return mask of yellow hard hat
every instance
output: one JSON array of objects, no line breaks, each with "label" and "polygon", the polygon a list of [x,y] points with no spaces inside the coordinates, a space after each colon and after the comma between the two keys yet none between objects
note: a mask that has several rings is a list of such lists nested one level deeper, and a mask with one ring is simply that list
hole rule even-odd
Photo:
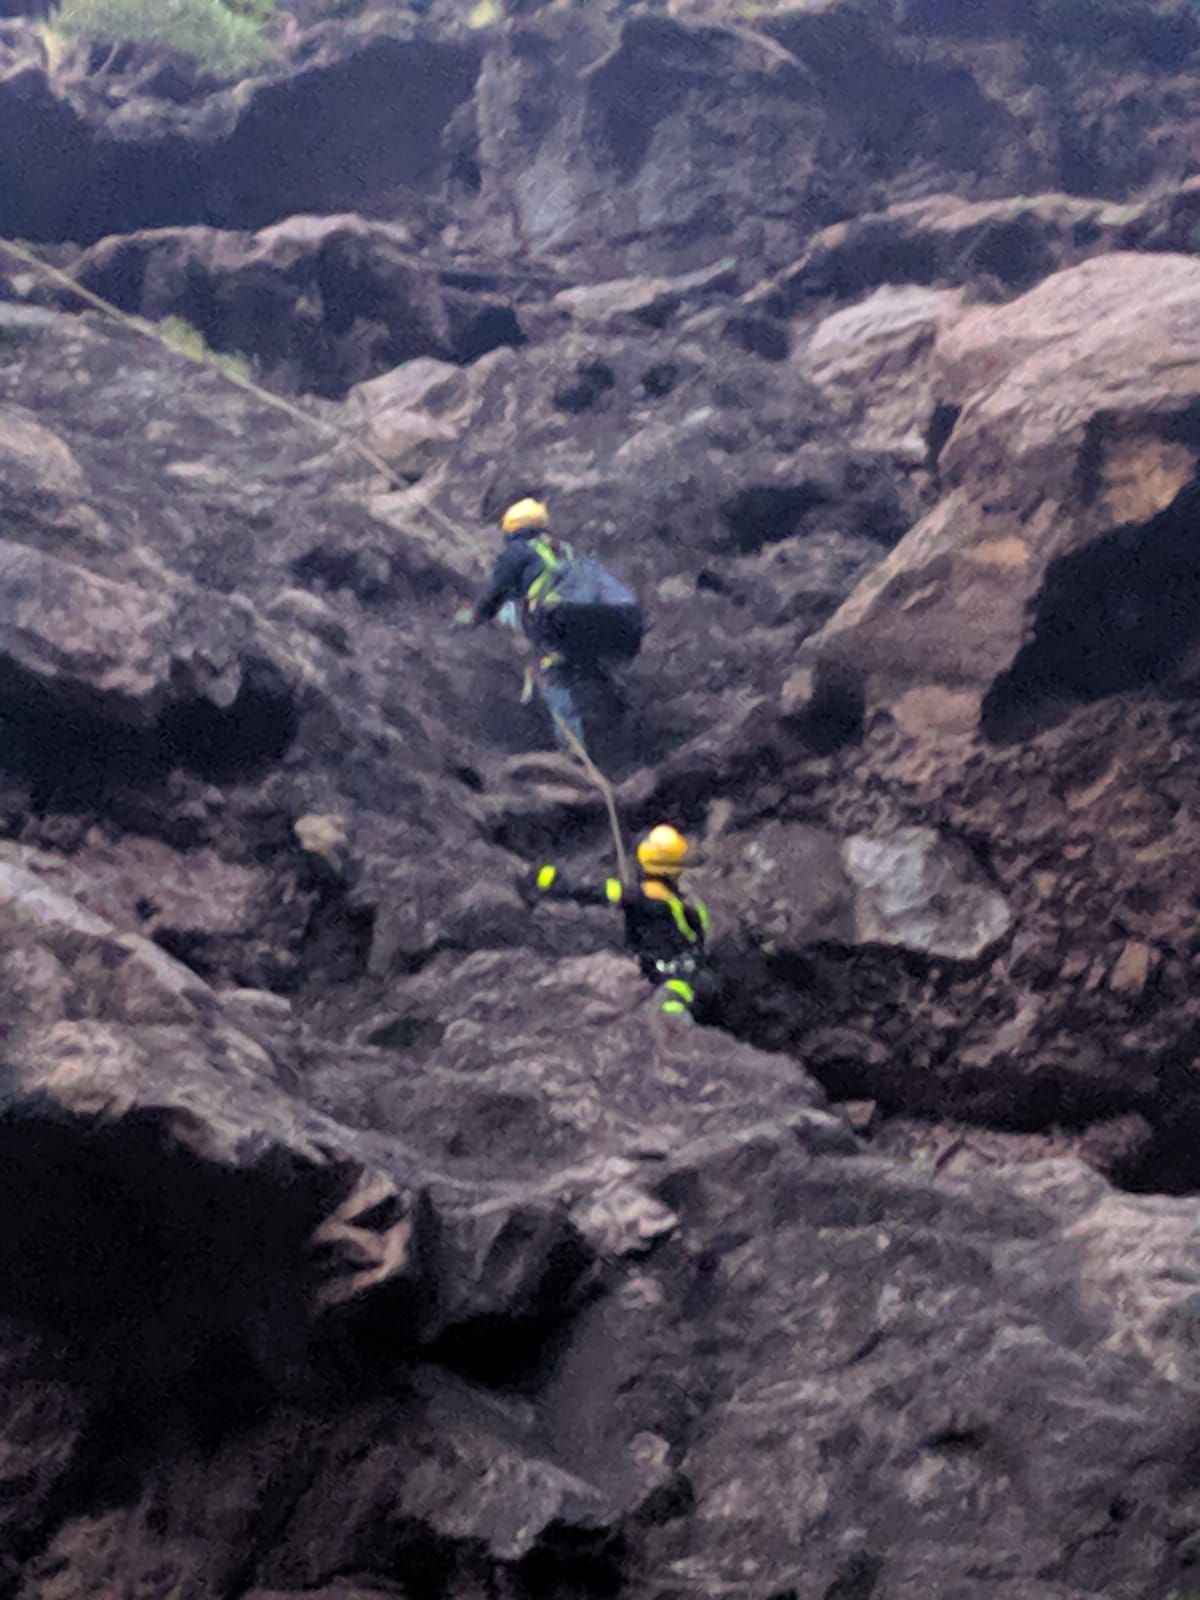
[{"label": "yellow hard hat", "polygon": [[663,824],[655,827],[642,839],[637,848],[637,857],[639,864],[644,871],[655,876],[678,876],[691,862],[691,851],[688,841],[672,826]]},{"label": "yellow hard hat", "polygon": [[501,520],[502,531],[506,534],[511,534],[527,528],[544,529],[549,526],[549,513],[545,504],[533,498],[525,498],[513,504],[505,511]]}]

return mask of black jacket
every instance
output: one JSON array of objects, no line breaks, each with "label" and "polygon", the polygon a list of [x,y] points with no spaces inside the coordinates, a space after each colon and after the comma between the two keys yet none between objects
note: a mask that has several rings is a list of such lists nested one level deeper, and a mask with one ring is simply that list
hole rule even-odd
[{"label": "black jacket", "polygon": [[632,889],[621,884],[620,880],[612,877],[599,886],[573,886],[564,880],[556,867],[545,866],[534,876],[535,891],[551,899],[568,900],[581,905],[611,905],[623,913],[626,946],[637,958],[645,976],[656,984],[671,976],[674,969],[699,966],[703,962],[710,923],[709,911],[700,899],[689,900],[677,894],[671,884],[664,879],[648,878]]}]

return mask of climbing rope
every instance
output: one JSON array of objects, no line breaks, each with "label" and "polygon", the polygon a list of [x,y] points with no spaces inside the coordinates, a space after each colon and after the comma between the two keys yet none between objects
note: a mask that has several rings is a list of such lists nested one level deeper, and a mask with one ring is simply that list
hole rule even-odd
[{"label": "climbing rope", "polygon": [[[40,259],[35,253],[16,241],[0,239],[0,254],[5,254],[71,293],[114,322],[209,371],[309,429],[349,449],[396,488],[408,488],[408,484],[380,455],[338,425],[316,416],[258,384],[247,375],[219,363],[212,355],[198,354],[177,349],[153,322],[122,310],[75,279],[71,274]],[[614,789],[594,762],[582,742],[557,714],[551,713],[559,733],[604,802],[611,828],[620,882],[628,883],[628,861],[622,839]],[[422,510],[456,538],[465,537],[465,530],[428,502]]]},{"label": "climbing rope", "polygon": [[[387,479],[394,488],[405,488],[408,484],[376,452],[338,426],[312,414],[282,397],[264,388],[247,375],[221,365],[211,356],[177,349],[153,322],[123,311],[80,283],[68,273],[43,261],[24,246],[13,241],[0,239],[0,253],[8,255],[61,286],[118,324],[199,366],[215,373],[226,381],[251,394],[258,400],[316,432],[345,446]],[[439,519],[443,514],[433,511]]]},{"label": "climbing rope", "polygon": [[551,712],[553,721],[561,737],[580,763],[585,773],[603,799],[607,813],[614,845],[618,877],[623,885],[629,885],[628,862],[622,838],[614,788],[591,758],[584,744],[558,714]]}]

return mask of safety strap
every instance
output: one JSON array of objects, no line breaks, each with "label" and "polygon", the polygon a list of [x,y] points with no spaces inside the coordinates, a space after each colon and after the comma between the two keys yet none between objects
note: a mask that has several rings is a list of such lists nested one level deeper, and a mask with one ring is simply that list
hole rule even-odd
[{"label": "safety strap", "polygon": [[694,944],[699,942],[703,936],[707,935],[710,923],[709,913],[703,902],[696,901],[694,908],[699,924],[699,930],[693,927],[688,916],[688,908],[678,895],[668,894],[666,901],[677,929],[688,942]]},{"label": "safety strap", "polygon": [[553,603],[554,596],[549,592],[556,574],[567,564],[575,559],[573,547],[568,543],[559,544],[551,538],[541,537],[530,541],[530,547],[542,562],[542,569],[526,592],[526,603],[531,609],[545,603]]}]

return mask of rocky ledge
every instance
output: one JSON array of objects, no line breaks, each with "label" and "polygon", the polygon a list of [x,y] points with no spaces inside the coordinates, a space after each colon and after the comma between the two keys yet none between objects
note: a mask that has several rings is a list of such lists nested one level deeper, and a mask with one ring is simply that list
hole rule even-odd
[{"label": "rocky ledge", "polygon": [[[311,18],[261,81],[183,86],[145,55],[51,57],[29,23],[6,24],[0,103],[1,232],[35,235],[76,282],[140,318],[182,317],[239,367],[231,380],[8,257],[0,319],[0,968],[3,985],[0,1593],[16,1600],[384,1600],[1091,1600],[1185,1600],[1200,1556],[1192,1403],[1197,1391],[1197,687],[1200,284],[1188,138],[1199,73],[1191,11],[1147,5],[1099,42],[1036,8],[956,11],[921,0],[900,23],[844,5],[747,26],[702,8],[552,9],[493,30]],[[593,739],[630,833],[669,815],[703,842],[724,1005],[714,1028],[661,1019],[604,913],[524,905],[516,880],[549,855],[586,877],[610,866],[601,798],[553,764],[510,638],[451,626],[491,559],[495,513],[529,489],[640,590],[652,624],[620,717]]]}]

